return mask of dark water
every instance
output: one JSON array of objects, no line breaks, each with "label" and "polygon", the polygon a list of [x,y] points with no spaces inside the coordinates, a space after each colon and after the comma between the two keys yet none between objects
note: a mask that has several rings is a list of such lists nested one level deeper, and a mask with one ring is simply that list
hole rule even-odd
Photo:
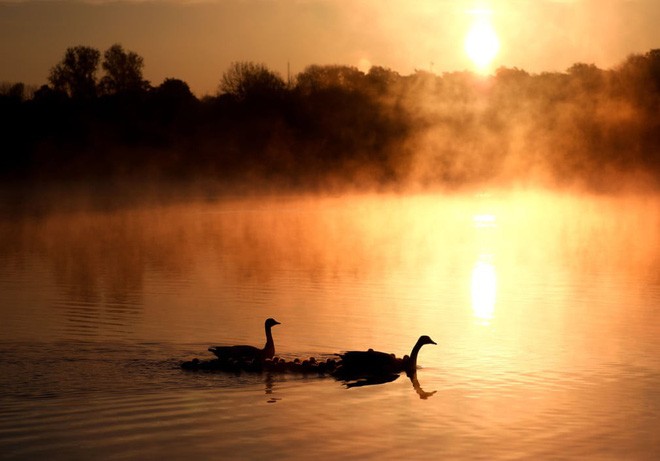
[{"label": "dark water", "polygon": [[[115,208],[61,207],[35,213],[7,213],[0,222],[0,458],[5,459],[526,459],[659,459],[660,453],[660,199],[654,196],[590,197],[534,192],[459,195],[315,197],[205,201]],[[274,328],[277,353],[287,358],[326,357],[341,350],[370,348],[406,355],[419,335],[428,333],[439,345],[422,348],[417,384],[403,375],[391,383],[347,389],[329,376],[278,374],[189,373],[179,369],[179,362],[193,357],[210,358],[209,344],[263,343],[263,319],[273,316],[283,324]]]}]

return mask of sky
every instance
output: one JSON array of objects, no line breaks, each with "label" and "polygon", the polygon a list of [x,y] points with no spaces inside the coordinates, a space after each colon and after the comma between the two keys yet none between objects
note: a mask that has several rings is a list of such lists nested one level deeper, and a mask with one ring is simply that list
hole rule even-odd
[{"label": "sky", "polygon": [[116,1],[100,0],[0,0],[0,82],[21,82],[31,85],[45,85],[50,69],[61,60],[67,47],[79,45],[91,46],[103,51],[116,42],[145,58],[144,77],[157,87],[166,77],[184,79],[198,96],[216,94],[221,77],[233,61],[251,61],[264,64],[284,77],[293,76],[313,64],[335,64],[355,66],[365,71],[372,65],[384,66],[405,75],[421,69],[438,73],[477,69],[465,48],[465,41],[476,21],[487,22],[490,35],[496,37],[495,55],[481,71],[488,73],[501,66],[521,68],[529,72],[563,71],[578,61],[609,69],[619,64],[629,55],[660,47],[660,0],[483,0],[477,1],[433,0],[143,0]]}]

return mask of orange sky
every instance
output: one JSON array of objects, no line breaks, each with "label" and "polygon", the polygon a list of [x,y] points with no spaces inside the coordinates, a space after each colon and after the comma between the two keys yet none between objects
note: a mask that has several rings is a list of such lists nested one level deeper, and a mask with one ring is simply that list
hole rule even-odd
[{"label": "orange sky", "polygon": [[643,53],[660,46],[660,0],[533,0],[467,1],[441,0],[414,1],[404,0],[245,0],[62,1],[0,0],[0,82],[20,82],[39,85],[46,83],[49,69],[60,60],[68,46],[89,45],[103,51],[115,42],[145,57],[145,77],[155,86],[170,76],[187,81],[196,95],[215,94],[221,76],[231,61],[244,60],[262,62],[286,78],[288,62],[293,76],[311,64],[347,64],[367,69],[369,64],[382,65],[405,75],[419,68],[439,73],[473,68],[464,50],[464,40],[474,16],[468,12],[480,8],[492,11],[489,17],[500,42],[499,52],[491,66],[519,67],[531,72],[563,71],[575,62],[593,63],[602,68],[615,66],[632,53]]}]

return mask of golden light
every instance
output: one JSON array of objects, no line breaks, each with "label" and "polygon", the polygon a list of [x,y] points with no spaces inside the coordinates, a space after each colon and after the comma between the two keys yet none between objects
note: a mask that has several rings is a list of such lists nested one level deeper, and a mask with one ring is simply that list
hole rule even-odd
[{"label": "golden light", "polygon": [[473,217],[473,220],[476,228],[489,228],[496,227],[496,216],[492,214],[488,213],[484,213],[482,214],[478,214]]},{"label": "golden light", "polygon": [[498,53],[500,46],[500,42],[490,19],[491,11],[482,9],[468,11],[473,17],[472,23],[466,37],[464,45],[466,53],[472,61],[479,72],[486,72],[488,68]]},{"label": "golden light", "polygon": [[496,272],[494,264],[485,257],[481,257],[476,263],[472,272],[471,289],[473,313],[476,318],[482,321],[486,325],[494,316],[497,287],[497,281]]},{"label": "golden light", "polygon": [[372,64],[370,60],[365,57],[363,57],[358,61],[358,65],[357,66],[359,71],[366,73],[368,73],[372,66]]},{"label": "golden light", "polygon": [[[482,324],[487,325],[494,315],[496,301],[497,283],[496,269],[494,263],[495,240],[497,233],[497,216],[492,211],[492,206],[482,203],[480,211],[472,216],[474,224],[478,258],[473,267],[471,281],[471,295],[473,314]],[[489,194],[481,194],[482,199],[488,198]]]}]

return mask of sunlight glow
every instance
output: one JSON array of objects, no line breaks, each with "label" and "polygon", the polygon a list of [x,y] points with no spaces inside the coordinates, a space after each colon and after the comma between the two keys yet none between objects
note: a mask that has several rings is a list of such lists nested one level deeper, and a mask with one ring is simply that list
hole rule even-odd
[{"label": "sunlight glow", "polygon": [[474,220],[475,227],[479,228],[486,227],[490,228],[491,227],[496,227],[496,216],[488,213],[478,214],[473,217],[473,222]]},{"label": "sunlight glow", "polygon": [[368,73],[372,66],[372,64],[370,60],[364,57],[359,60],[359,61],[357,66],[359,71],[366,73]]},{"label": "sunlight glow", "polygon": [[471,288],[472,304],[474,315],[477,319],[481,320],[483,324],[488,324],[494,315],[497,286],[497,280],[495,266],[485,257],[481,257],[475,264],[472,273]]},{"label": "sunlight glow", "polygon": [[472,61],[479,72],[486,72],[499,50],[500,44],[498,37],[494,29],[490,19],[491,11],[483,9],[468,10],[467,13],[473,16],[472,23],[466,37],[464,45],[466,53]]}]

